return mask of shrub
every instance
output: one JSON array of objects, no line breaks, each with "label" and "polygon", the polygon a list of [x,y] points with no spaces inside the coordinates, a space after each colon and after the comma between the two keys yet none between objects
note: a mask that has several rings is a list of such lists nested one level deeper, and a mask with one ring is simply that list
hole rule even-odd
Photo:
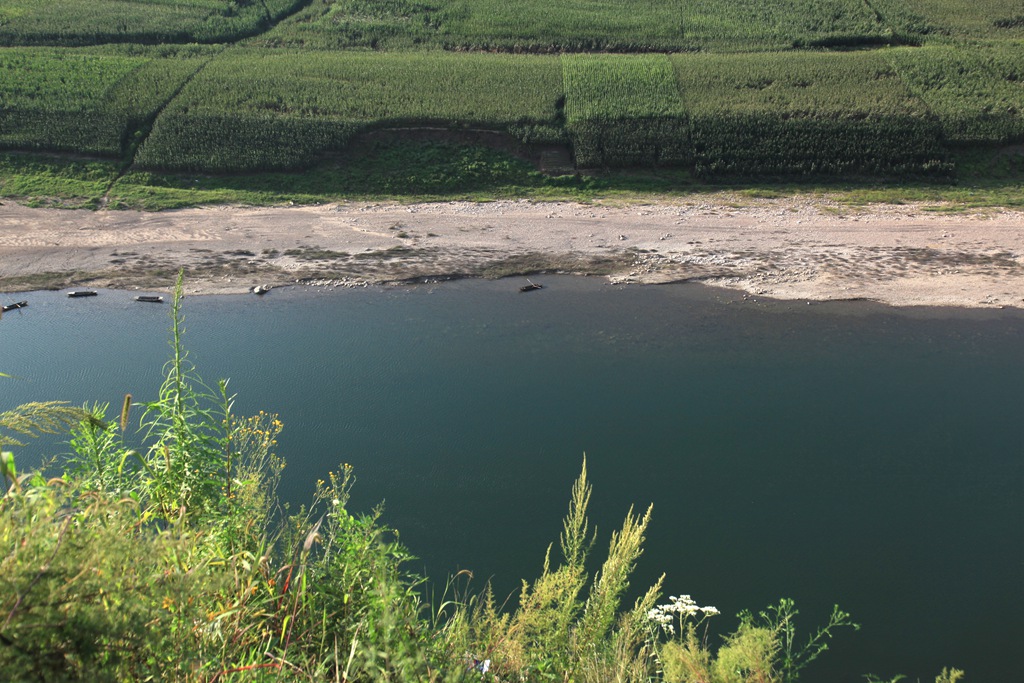
[{"label": "shrub", "polygon": [[282,516],[274,490],[282,467],[273,450],[281,424],[273,415],[234,416],[224,382],[213,392],[204,388],[181,347],[180,278],[172,314],[172,355],[158,400],[143,405],[142,430],[146,448],[128,449],[121,434],[128,422],[131,400],[126,398],[119,425],[106,422],[102,409],[78,410],[55,404],[38,404],[0,414],[0,428],[25,432],[49,430],[73,421],[72,454],[63,477],[46,480],[38,473],[17,475],[11,454],[4,453],[2,475],[11,483],[0,504],[0,666],[11,680],[340,680],[409,680],[430,677],[431,643],[415,590],[419,580],[399,569],[408,554],[378,522],[379,513],[357,516],[345,510],[353,477],[349,466],[319,485],[312,507]]}]

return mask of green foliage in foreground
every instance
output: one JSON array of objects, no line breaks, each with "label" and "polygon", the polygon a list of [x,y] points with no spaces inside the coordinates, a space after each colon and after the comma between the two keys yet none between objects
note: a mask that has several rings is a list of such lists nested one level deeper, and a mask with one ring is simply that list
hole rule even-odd
[{"label": "green foliage in foreground", "polygon": [[[585,465],[574,487],[555,562],[549,547],[539,579],[524,584],[516,607],[501,608],[489,588],[479,595],[457,594],[429,614],[416,589],[423,581],[401,568],[409,555],[375,513],[357,516],[346,508],[354,478],[348,464],[318,484],[311,507],[292,514],[280,510],[275,491],[283,464],[273,453],[282,424],[273,415],[236,416],[224,381],[209,390],[196,375],[181,345],[181,276],[172,308],[172,353],[157,400],[141,404],[142,447],[132,448],[125,437],[134,403],[127,395],[116,423],[107,422],[103,407],[77,411],[61,404],[33,404],[0,414],[0,445],[20,444],[7,433],[32,434],[75,424],[62,476],[47,480],[38,472],[18,474],[12,452],[0,454],[0,480],[7,486],[0,502],[0,666],[9,680],[120,681],[569,681],[660,683],[782,683],[797,681],[802,670],[824,652],[835,630],[855,625],[836,607],[827,624],[806,639],[796,637],[794,604],[787,599],[757,614],[741,613],[739,627],[717,646],[709,644],[705,620],[719,612],[681,595],[660,606],[661,579],[630,606],[622,606],[652,512],[628,512],[621,529],[611,535],[606,560],[591,577],[586,559],[596,540],[586,519],[591,493]],[[963,672],[945,670],[936,682],[953,683]]]},{"label": "green foliage in foreground", "polygon": [[[158,399],[141,405],[144,448],[132,449],[124,441],[133,401],[127,396],[117,424],[108,424],[101,408],[92,409],[72,432],[72,452],[61,477],[46,481],[38,472],[18,475],[8,454],[2,460],[8,489],[0,504],[0,664],[8,680],[192,680],[379,680],[380,674],[407,681],[427,677],[430,632],[414,590],[419,580],[398,569],[407,554],[372,515],[356,517],[345,511],[352,477],[349,466],[318,485],[312,508],[280,518],[275,490],[282,463],[272,454],[281,423],[266,413],[245,419],[233,414],[225,383],[212,390],[205,388],[190,366],[181,345],[180,284],[173,308],[173,352]],[[50,428],[67,419],[64,406],[37,406],[0,415],[0,430]]]}]

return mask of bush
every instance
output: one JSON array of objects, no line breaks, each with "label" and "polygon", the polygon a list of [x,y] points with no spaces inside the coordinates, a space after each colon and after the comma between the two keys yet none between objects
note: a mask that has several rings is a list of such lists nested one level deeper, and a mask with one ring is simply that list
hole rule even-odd
[{"label": "bush", "polygon": [[0,666],[11,680],[310,680],[407,680],[428,678],[432,644],[415,589],[420,580],[400,569],[408,554],[374,515],[352,515],[345,509],[353,479],[349,465],[319,484],[312,507],[292,515],[281,514],[275,490],[282,465],[272,452],[282,423],[268,413],[246,418],[234,416],[224,382],[213,392],[200,382],[181,347],[180,282],[173,309],[173,353],[158,400],[144,405],[141,430],[147,447],[128,449],[122,436],[129,420],[131,397],[126,398],[119,425],[106,422],[102,409],[78,410],[59,404],[37,404],[0,415],[0,428],[29,434],[73,422],[72,454],[63,477],[46,480],[38,473],[17,475],[11,454],[4,454],[3,475],[11,484],[0,502]]}]

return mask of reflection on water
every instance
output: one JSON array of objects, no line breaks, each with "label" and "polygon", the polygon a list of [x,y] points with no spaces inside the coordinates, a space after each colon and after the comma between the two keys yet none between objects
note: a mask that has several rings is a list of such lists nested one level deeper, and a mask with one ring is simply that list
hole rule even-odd
[{"label": "reflection on water", "polygon": [[[240,412],[276,411],[286,423],[279,446],[289,462],[281,493],[297,502],[307,501],[314,481],[340,462],[353,463],[359,478],[352,503],[365,511],[380,501],[427,573],[439,580],[460,568],[473,569],[478,589],[489,576],[501,593],[515,591],[519,579],[537,576],[547,544],[557,539],[571,484],[586,452],[594,489],[591,518],[601,533],[600,547],[631,505],[654,503],[654,520],[633,586],[646,586],[665,570],[668,593],[689,593],[729,615],[785,597],[796,598],[805,627],[821,622],[836,601],[864,625],[862,632],[843,634],[804,680],[861,682],[866,672],[931,680],[942,666],[966,668],[971,680],[1012,680],[1019,674],[1012,654],[1022,639],[1024,431],[1020,417],[1024,401],[1024,314],[1018,311],[897,311],[865,303],[819,304],[744,301],[730,293],[693,286],[615,288],[594,280],[548,277],[543,290],[520,295],[517,283],[468,281],[410,288],[327,291],[276,290],[266,297],[211,297],[186,299],[187,345],[204,378],[230,377]],[[50,398],[118,404],[125,391],[142,400],[155,396],[167,350],[168,307],[138,304],[125,292],[103,292],[93,299],[70,300],[57,293],[31,293],[29,309],[0,319],[0,370],[21,378],[2,382],[2,406]]]}]

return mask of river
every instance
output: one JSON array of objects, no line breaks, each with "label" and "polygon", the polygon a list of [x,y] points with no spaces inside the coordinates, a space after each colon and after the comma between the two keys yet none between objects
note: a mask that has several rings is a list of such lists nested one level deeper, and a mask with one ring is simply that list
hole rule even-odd
[{"label": "river", "polygon": [[[760,609],[784,596],[796,599],[804,632],[824,621],[834,602],[853,614],[862,631],[842,632],[802,680],[859,683],[867,673],[931,681],[944,665],[966,669],[971,681],[1016,681],[1024,626],[1024,314],[1019,310],[894,309],[865,302],[818,304],[759,300],[696,285],[615,287],[596,279],[547,276],[543,290],[520,294],[517,281],[465,281],[397,288],[275,290],[266,296],[186,297],[186,348],[207,381],[229,376],[238,412],[275,411],[286,424],[279,447],[288,464],[280,493],[295,504],[308,500],[315,480],[343,461],[356,467],[352,508],[365,511],[384,501],[384,518],[419,559],[411,566],[440,582],[462,567],[473,570],[476,589],[490,576],[502,596],[539,573],[547,543],[556,542],[572,484],[585,454],[594,490],[590,520],[599,528],[598,556],[630,506],[654,505],[653,520],[633,584],[639,590],[666,572],[666,594],[687,593],[722,610],[719,628],[728,629],[739,609]],[[8,295],[31,304],[0,319],[0,370],[17,378],[0,382],[0,409],[34,399],[119,403],[125,391],[144,401],[155,396],[168,351],[169,306],[135,303],[128,292],[102,291],[96,298],[71,300],[59,293]],[[23,450],[22,461],[42,456],[36,445]]]}]

